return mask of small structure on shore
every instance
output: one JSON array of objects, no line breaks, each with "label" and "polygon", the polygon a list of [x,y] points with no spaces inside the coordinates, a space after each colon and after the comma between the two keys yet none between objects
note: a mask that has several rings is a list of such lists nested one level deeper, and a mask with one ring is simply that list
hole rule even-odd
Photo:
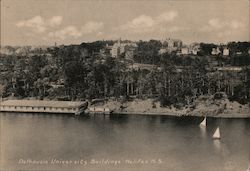
[{"label": "small structure on shore", "polygon": [[87,109],[86,112],[88,114],[110,114],[111,112],[109,108],[101,107],[91,107]]},{"label": "small structure on shore", "polygon": [[73,114],[78,115],[84,112],[84,111],[87,107],[87,102],[82,102],[62,101],[55,101],[37,100],[8,100],[0,102],[0,112],[15,112],[34,113],[49,113],[68,114]]}]

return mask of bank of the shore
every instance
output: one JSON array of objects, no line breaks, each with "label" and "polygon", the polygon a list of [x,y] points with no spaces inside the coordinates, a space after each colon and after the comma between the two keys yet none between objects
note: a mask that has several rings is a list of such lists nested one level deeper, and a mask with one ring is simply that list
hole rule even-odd
[{"label": "bank of the shore", "polygon": [[[224,118],[250,118],[250,105],[248,104],[243,105],[239,103],[234,101],[230,101],[226,98],[217,100],[211,98],[205,97],[200,97],[191,105],[177,108],[173,106],[165,107],[160,106],[160,102],[154,99],[144,99],[146,100],[136,98],[129,101],[125,101],[120,99],[113,99],[111,98],[107,100],[101,100],[101,102],[92,104],[88,107],[108,108],[114,114],[142,115],[154,115],[175,116],[180,117],[187,116],[202,117],[207,116],[205,117]],[[32,98],[25,100],[34,100]],[[13,99],[12,97],[8,99]],[[52,101],[54,100],[49,99]]]},{"label": "bank of the shore", "polygon": [[206,117],[225,118],[250,118],[250,109],[248,104],[244,105],[234,101],[232,102],[227,99],[213,100],[205,98],[198,98],[192,106],[188,106],[179,108],[173,106],[167,107],[161,107],[160,102],[156,101],[153,99],[141,100],[143,99],[134,99],[131,101],[123,102],[119,100],[108,100],[102,104],[95,104],[95,106],[103,107],[108,108],[115,114],[119,114],[148,115],[157,115],[180,116],[194,116],[201,117],[208,116]]},{"label": "bank of the shore", "polygon": [[153,113],[147,112],[143,113],[133,112],[124,112],[116,111],[111,114],[119,115],[121,114],[122,115],[142,115],[159,116],[167,116],[184,117],[206,117],[210,118],[208,117],[215,118],[236,118],[234,119],[239,118],[250,118],[250,114],[244,113],[246,114],[226,114],[210,115],[203,115],[196,113],[198,114],[193,114],[189,115],[191,114],[185,115],[186,114],[169,113]]}]

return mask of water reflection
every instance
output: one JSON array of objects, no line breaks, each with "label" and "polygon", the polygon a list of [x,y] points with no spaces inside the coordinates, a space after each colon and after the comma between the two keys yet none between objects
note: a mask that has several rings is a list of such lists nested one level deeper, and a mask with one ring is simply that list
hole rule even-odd
[{"label": "water reflection", "polygon": [[212,141],[214,142],[213,143],[216,150],[217,151],[221,152],[221,141],[217,139]]},{"label": "water reflection", "polygon": [[206,127],[200,127],[200,131],[201,137],[205,139],[207,136],[206,131]]}]

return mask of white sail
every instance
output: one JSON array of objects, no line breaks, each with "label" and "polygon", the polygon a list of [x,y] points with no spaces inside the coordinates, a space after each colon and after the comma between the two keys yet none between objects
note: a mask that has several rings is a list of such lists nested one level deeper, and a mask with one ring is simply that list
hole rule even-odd
[{"label": "white sail", "polygon": [[206,116],[204,119],[200,124],[200,126],[205,127],[206,127]]},{"label": "white sail", "polygon": [[220,139],[220,131],[218,126],[214,134],[213,135],[213,139]]},{"label": "white sail", "polygon": [[250,162],[247,170],[248,171],[250,171]]}]

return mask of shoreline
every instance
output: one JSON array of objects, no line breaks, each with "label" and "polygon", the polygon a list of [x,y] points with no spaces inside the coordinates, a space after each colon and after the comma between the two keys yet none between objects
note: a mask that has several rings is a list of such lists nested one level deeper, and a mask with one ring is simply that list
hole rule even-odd
[{"label": "shoreline", "polygon": [[[107,115],[105,116],[114,115],[129,115],[146,116],[166,116],[183,118],[194,117],[205,118],[203,117],[211,118],[215,118],[232,119],[250,119],[250,114],[226,114],[212,115],[208,115],[192,114],[186,114],[166,113],[161,113],[143,112],[141,113],[137,112],[123,112],[115,111],[110,114],[83,114],[79,116],[97,115]],[[31,114],[48,115],[68,115],[70,114],[60,113],[48,113],[30,112],[2,112],[1,110],[0,114],[4,114],[8,113],[15,114]],[[69,115],[73,115],[72,113]]]},{"label": "shoreline", "polygon": [[[165,107],[161,107],[159,102],[155,101],[155,99],[148,99],[144,100],[140,99],[135,99],[130,101],[123,102],[119,100],[109,99],[107,101],[95,104],[88,106],[88,108],[95,107],[102,109],[107,108],[110,110],[110,114],[117,115],[139,115],[162,116],[186,117],[198,117],[221,118],[235,118],[233,119],[240,118],[238,119],[245,118],[250,118],[250,110],[249,105],[242,105],[237,102],[226,99],[209,102],[209,99],[202,101],[200,100],[195,102],[195,106],[193,107],[188,106],[176,109],[178,108],[173,106]],[[87,115],[84,113],[80,115]],[[99,113],[101,114],[105,115],[105,113]]]},{"label": "shoreline", "polygon": [[[158,102],[153,99],[141,100],[143,99],[135,99],[129,102],[122,102],[115,100],[109,100],[103,104],[96,105],[100,107],[108,108],[115,114],[141,115],[162,116],[191,117],[200,117],[223,118],[250,118],[250,109],[248,104],[244,105],[238,103],[234,101],[229,101],[228,99],[216,100],[212,100],[208,98],[204,100],[197,99],[195,102],[193,107],[185,106],[181,108],[177,108],[173,106],[165,107],[161,107],[160,102]],[[123,108],[118,108],[121,107]]]},{"label": "shoreline", "polygon": [[[134,112],[121,112],[115,111],[111,114],[116,115],[139,115],[156,116],[165,116],[182,117],[205,117],[205,115],[195,114],[182,114],[166,113],[158,113],[146,112],[142,113]],[[250,118],[250,114],[221,114],[217,115],[206,115],[206,117],[211,118],[218,118],[239,119]]]}]

